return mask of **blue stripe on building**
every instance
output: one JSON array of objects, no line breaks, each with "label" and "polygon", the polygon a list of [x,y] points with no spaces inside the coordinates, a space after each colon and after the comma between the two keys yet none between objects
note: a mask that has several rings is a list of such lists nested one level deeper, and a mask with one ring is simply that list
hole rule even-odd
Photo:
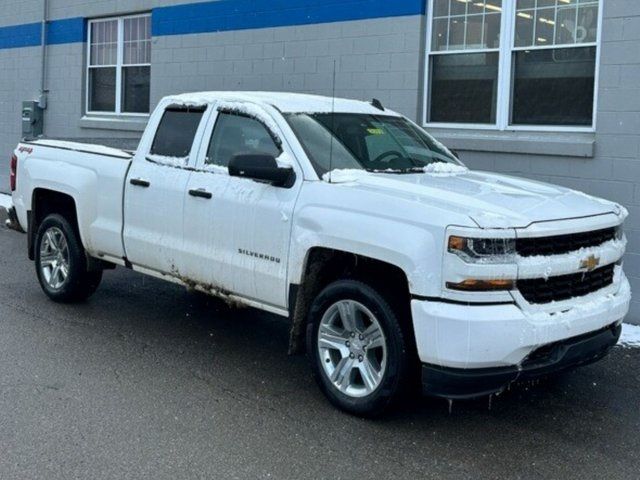
[{"label": "blue stripe on building", "polygon": [[179,35],[197,33],[293,26],[356,20],[425,14],[425,0],[239,0],[221,0],[219,1],[181,5],[157,8],[153,10],[152,22],[153,36]]},{"label": "blue stripe on building", "polygon": [[87,23],[84,18],[80,17],[52,21],[48,23],[47,38],[47,43],[52,45],[81,42],[84,42],[86,38],[86,27]]},{"label": "blue stripe on building", "polygon": [[[195,3],[156,8],[152,10],[152,31],[154,36],[179,35],[212,32],[293,26],[424,14],[426,1],[422,0],[221,0],[211,2]],[[82,42],[86,41],[86,19],[80,17],[48,21],[47,44],[53,45]],[[41,22],[26,24],[0,27],[0,49],[28,47],[41,45]]]},{"label": "blue stripe on building", "polygon": [[[41,45],[41,23],[26,24],[4,27],[0,27],[0,49],[31,47]],[[86,21],[82,18],[74,18],[52,21],[48,22],[47,29],[47,43],[52,45],[70,43],[81,42],[85,41],[86,29]]]},{"label": "blue stripe on building", "polygon": [[41,23],[30,23],[32,24],[27,24],[3,27],[0,28],[0,49],[28,47],[40,45],[41,41]]}]

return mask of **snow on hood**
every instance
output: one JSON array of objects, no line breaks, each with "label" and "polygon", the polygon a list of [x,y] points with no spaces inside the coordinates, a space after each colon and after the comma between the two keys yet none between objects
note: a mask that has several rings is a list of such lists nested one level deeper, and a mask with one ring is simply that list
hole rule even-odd
[{"label": "snow on hood", "polygon": [[592,216],[612,212],[624,218],[626,211],[620,205],[559,186],[519,178],[484,172],[472,171],[452,165],[451,171],[447,172],[426,174],[407,174],[375,173],[358,170],[335,170],[323,176],[323,180],[338,184],[343,183],[354,188],[382,192],[411,201],[415,201],[468,215],[480,228],[524,228],[535,222]]}]

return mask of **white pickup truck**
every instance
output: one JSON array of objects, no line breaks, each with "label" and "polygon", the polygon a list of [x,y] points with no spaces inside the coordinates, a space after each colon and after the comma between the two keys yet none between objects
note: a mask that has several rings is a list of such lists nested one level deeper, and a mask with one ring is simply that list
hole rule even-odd
[{"label": "white pickup truck", "polygon": [[292,322],[290,352],[307,351],[316,380],[332,404],[353,413],[370,416],[384,411],[420,378],[424,393],[454,400],[498,393],[514,382],[589,363],[603,357],[617,341],[630,301],[630,288],[621,266],[626,243],[622,228],[627,212],[622,206],[558,186],[466,169],[453,153],[408,119],[379,104],[296,94],[211,92],[167,97],[157,105],[135,154],[106,147],[41,139],[19,143],[11,161],[12,204],[10,225],[28,233],[28,250],[44,292],[55,302],[83,301],[97,289],[104,270],[119,265],[289,318]]}]

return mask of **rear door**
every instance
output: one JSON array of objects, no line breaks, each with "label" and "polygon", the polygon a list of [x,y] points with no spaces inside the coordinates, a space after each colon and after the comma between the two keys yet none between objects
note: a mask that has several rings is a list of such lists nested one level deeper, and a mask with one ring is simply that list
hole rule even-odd
[{"label": "rear door", "polygon": [[141,148],[132,164],[125,186],[124,219],[124,229],[123,236],[126,254],[129,261],[136,266],[160,272],[180,275],[180,269],[184,256],[183,227],[186,188],[195,162],[199,142],[194,146],[200,127],[204,128],[205,121],[205,108],[170,106],[164,112],[157,124],[154,138],[144,147],[141,143]]},{"label": "rear door", "polygon": [[273,133],[274,121],[269,128],[257,117],[241,113],[243,108],[234,109],[227,106],[223,110],[212,116],[198,160],[197,166],[188,183],[189,194],[185,206],[185,244],[187,252],[186,270],[190,278],[211,287],[230,292],[260,303],[264,306],[287,308],[287,265],[293,210],[302,181],[302,173],[297,165],[293,165],[297,178],[293,188],[281,188],[247,179],[228,176],[228,164],[233,155],[259,153],[279,157],[284,150],[289,158],[294,158],[280,131]]}]

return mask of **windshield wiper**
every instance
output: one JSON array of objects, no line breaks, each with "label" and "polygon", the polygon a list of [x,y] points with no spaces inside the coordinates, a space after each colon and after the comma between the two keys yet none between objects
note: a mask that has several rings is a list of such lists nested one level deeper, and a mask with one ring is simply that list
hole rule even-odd
[{"label": "windshield wiper", "polygon": [[395,174],[405,174],[420,173],[424,173],[424,169],[421,167],[409,167],[411,168],[395,169],[390,168],[388,169],[366,169],[366,171],[372,173]]}]

